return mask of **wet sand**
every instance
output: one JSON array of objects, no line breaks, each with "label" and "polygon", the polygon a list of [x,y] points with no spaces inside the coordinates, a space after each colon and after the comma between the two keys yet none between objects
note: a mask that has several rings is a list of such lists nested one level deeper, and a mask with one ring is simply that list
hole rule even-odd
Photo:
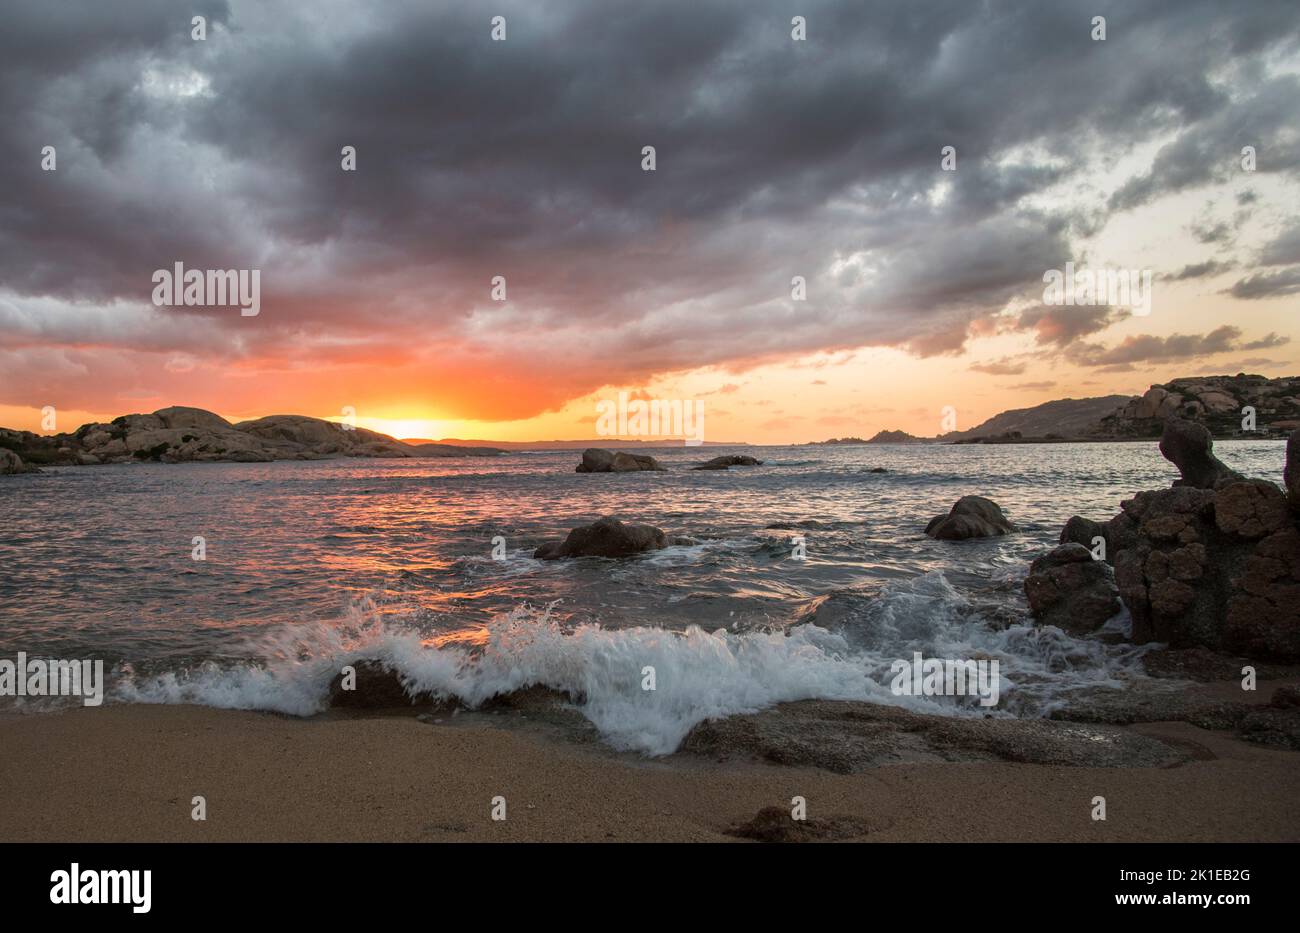
[{"label": "wet sand", "polygon": [[[1182,723],[1150,723],[1130,729],[1196,747],[1196,760],[1168,768],[1080,768],[995,762],[896,764],[851,775],[749,762],[722,762],[681,754],[654,761],[548,735],[545,730],[495,724],[490,716],[467,716],[433,725],[409,715],[301,720],[270,714],[178,706],[112,706],[0,718],[0,841],[735,841],[723,831],[769,805],[789,809],[791,796],[806,797],[809,819],[852,817],[869,826],[861,841],[1300,841],[1300,753],[1259,746]],[[190,819],[194,795],[206,797],[207,821]],[[1091,820],[1092,798],[1106,797],[1107,821]],[[506,797],[506,821],[491,820],[492,799]]]}]

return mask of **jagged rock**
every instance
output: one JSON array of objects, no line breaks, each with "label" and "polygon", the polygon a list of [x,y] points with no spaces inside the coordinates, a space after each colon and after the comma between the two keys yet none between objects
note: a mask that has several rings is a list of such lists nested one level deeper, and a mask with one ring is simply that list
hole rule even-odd
[{"label": "jagged rock", "polygon": [[0,475],[13,475],[40,472],[39,468],[26,463],[22,459],[18,454],[6,448],[0,448]]},{"label": "jagged rock", "polygon": [[634,523],[624,523],[613,517],[607,516],[590,525],[580,526],[571,530],[563,542],[550,542],[537,548],[533,556],[538,559],[549,560],[570,557],[596,557],[619,558],[666,547],[668,543],[663,531],[652,526]]},{"label": "jagged rock", "polygon": [[958,540],[976,537],[998,536],[1016,530],[1015,526],[1006,518],[997,504],[986,498],[978,496],[964,496],[956,502],[948,514],[937,516],[928,523],[925,529],[926,534],[939,540]]},{"label": "jagged rock", "polygon": [[654,457],[607,450],[599,448],[589,448],[583,451],[582,461],[574,471],[582,473],[654,471],[663,471],[667,470]]},{"label": "jagged rock", "polygon": [[1223,483],[1241,481],[1244,477],[1221,462],[1212,452],[1213,444],[1211,434],[1203,425],[1177,418],[1169,418],[1166,423],[1159,445],[1161,453],[1180,469],[1181,478],[1175,485],[1184,485],[1202,489],[1212,489]]},{"label": "jagged rock", "polygon": [[1275,484],[1265,481],[1244,481],[1226,485],[1219,489],[1215,498],[1215,519],[1218,530],[1249,539],[1257,539],[1281,530],[1291,522],[1291,512],[1286,497]]},{"label": "jagged rock", "polygon": [[753,466],[762,465],[762,461],[748,455],[727,455],[713,458],[705,463],[692,467],[693,470],[724,470],[732,466]]},{"label": "jagged rock", "polygon": [[1120,610],[1121,605],[1113,571],[1105,562],[1093,559],[1091,551],[1082,544],[1072,542],[1061,545],[1032,562],[1024,587],[1034,619],[1041,624],[1056,626],[1074,635],[1083,635],[1095,631]]},{"label": "jagged rock", "polygon": [[1247,406],[1254,408],[1258,419],[1257,432],[1274,435],[1295,430],[1295,423],[1300,416],[1300,379],[1289,377],[1270,379],[1262,376],[1240,373],[1234,376],[1212,376],[1180,378],[1166,384],[1153,386],[1140,398],[1133,398],[1099,421],[1090,432],[1103,436],[1136,437],[1158,436],[1166,418],[1173,416],[1204,424],[1214,436],[1232,436],[1241,432],[1242,410]]},{"label": "jagged rock", "polygon": [[1108,524],[1106,537],[1120,597],[1132,616],[1132,640],[1138,643],[1163,642],[1174,648],[1202,648],[1279,661],[1300,660],[1300,529],[1283,493],[1273,484],[1262,480],[1232,480],[1221,477],[1214,489],[1188,485],[1140,493],[1122,503],[1123,512]]}]

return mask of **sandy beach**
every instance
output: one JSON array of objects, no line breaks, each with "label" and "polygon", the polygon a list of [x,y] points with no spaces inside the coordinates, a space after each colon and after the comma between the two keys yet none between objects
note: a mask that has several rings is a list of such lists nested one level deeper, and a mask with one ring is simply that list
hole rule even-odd
[{"label": "sandy beach", "polygon": [[[1300,841],[1300,756],[1181,723],[1151,723],[1128,728],[1194,750],[1193,759],[1175,767],[1137,768],[1059,767],[999,762],[896,764],[853,774],[741,761],[722,762],[681,754],[655,760],[613,752],[600,745],[566,740],[519,721],[500,726],[490,714],[470,714],[434,724],[409,714],[302,720],[277,715],[183,706],[122,706],[7,717],[0,721],[0,841],[736,841],[724,831],[767,806],[789,807],[791,796],[806,797],[809,819],[857,819],[866,830],[859,841]],[[193,796],[207,798],[207,821],[190,819]],[[492,797],[506,797],[507,820],[490,819]],[[1096,794],[1108,800],[1105,822],[1089,818]]]}]

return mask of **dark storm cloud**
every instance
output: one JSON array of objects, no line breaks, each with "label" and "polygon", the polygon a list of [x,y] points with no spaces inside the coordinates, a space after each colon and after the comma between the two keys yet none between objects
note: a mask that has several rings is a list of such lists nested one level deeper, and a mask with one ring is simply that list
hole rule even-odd
[{"label": "dark storm cloud", "polygon": [[[566,368],[574,357],[615,356],[630,374],[879,343],[926,355],[962,349],[972,316],[997,310],[1072,256],[1071,241],[1104,225],[1107,210],[1126,209],[1233,171],[1241,144],[1260,146],[1260,173],[1297,171],[1300,153],[1284,133],[1300,107],[1295,76],[1265,77],[1248,63],[1300,35],[1300,6],[1291,1],[1154,0],[1138,3],[805,2],[501,3],[492,7],[447,3],[217,2],[78,0],[7,8],[0,38],[0,147],[12,160],[0,202],[0,286],[21,299],[62,299],[37,326],[26,309],[0,315],[0,346],[33,341],[138,345],[140,325],[104,326],[104,304],[148,300],[151,271],[181,259],[193,267],[263,269],[263,315],[255,319],[177,311],[177,329],[148,335],[157,345],[231,357],[327,339],[364,344],[382,327],[397,346],[423,340],[505,343]],[[1172,135],[1149,168],[1090,206],[1031,204],[1034,194],[1089,177],[1095,157]],[[1064,345],[1111,322],[1076,314],[1033,321],[1040,340]],[[491,276],[508,276],[509,313],[488,306]],[[58,146],[58,173],[38,171],[40,146]],[[507,16],[508,41],[489,42],[488,17]],[[808,17],[809,42],[790,42],[791,15]],[[808,303],[789,301],[791,276],[808,277]],[[339,171],[339,148],[357,146],[358,172]],[[189,17],[208,16],[208,41],[191,42]],[[956,146],[958,171],[939,172],[940,147]],[[1089,19],[1108,16],[1108,41],[1091,42]],[[658,171],[639,170],[643,145],[657,147]],[[543,337],[582,334],[552,355]]]}]

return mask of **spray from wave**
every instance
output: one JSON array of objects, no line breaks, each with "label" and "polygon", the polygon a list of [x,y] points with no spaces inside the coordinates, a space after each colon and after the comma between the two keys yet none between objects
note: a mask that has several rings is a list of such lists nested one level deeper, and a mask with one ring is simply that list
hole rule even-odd
[{"label": "spray from wave", "polygon": [[613,630],[594,625],[562,626],[546,611],[522,607],[496,619],[482,646],[432,645],[423,635],[381,613],[367,600],[354,605],[338,624],[315,623],[283,627],[248,646],[250,661],[232,666],[209,663],[184,671],[142,676],[122,667],[112,696],[127,702],[199,704],[223,708],[270,710],[306,717],[326,709],[330,683],[344,665],[376,660],[399,675],[410,694],[426,693],[474,708],[493,697],[540,685],[567,694],[612,747],[655,755],[673,753],[693,726],[705,720],[758,711],[782,702],[806,699],[865,700],[949,715],[986,715],[989,711],[966,698],[895,695],[890,688],[890,663],[920,650],[933,657],[999,659],[1004,703],[993,715],[1042,715],[1061,703],[1061,696],[1080,687],[1118,684],[1117,678],[1135,674],[1134,655],[1030,625],[990,628],[938,572],[887,588],[829,629],[811,620],[784,630],[732,632],[691,627],[679,632],[645,626]]}]

